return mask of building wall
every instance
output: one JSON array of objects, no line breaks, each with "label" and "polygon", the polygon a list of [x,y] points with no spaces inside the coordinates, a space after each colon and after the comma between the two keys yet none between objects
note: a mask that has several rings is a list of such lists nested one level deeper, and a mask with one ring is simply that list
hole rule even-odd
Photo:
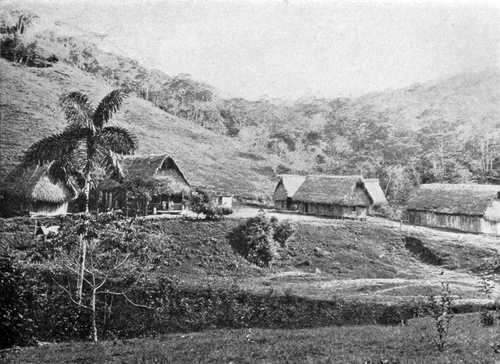
[{"label": "building wall", "polygon": [[331,204],[323,204],[313,203],[299,202],[298,204],[299,212],[310,215],[323,216],[333,217],[348,218],[366,218],[367,214],[367,207],[357,206],[343,206]]},{"label": "building wall", "polygon": [[456,230],[465,232],[482,233],[493,234],[500,235],[500,222],[496,222],[487,220],[483,217],[479,216],[457,215],[434,213],[436,212],[422,211],[408,210],[408,215],[409,223],[415,225],[443,228]]},{"label": "building wall", "polygon": [[275,203],[275,207],[278,209],[286,209],[286,203],[288,196],[287,192],[281,182],[279,182],[279,183],[275,190],[273,195],[273,199]]},{"label": "building wall", "polygon": [[496,235],[500,236],[500,222],[496,221],[490,221],[482,217],[481,222],[481,231],[482,233]]},{"label": "building wall", "polygon": [[53,216],[66,215],[68,208],[68,202],[58,204],[52,203],[43,203],[37,202],[32,205],[29,211],[29,215],[32,217],[45,216]]},{"label": "building wall", "polygon": [[226,208],[232,208],[233,202],[233,197],[231,196],[215,196],[213,200],[216,205],[216,206]]},{"label": "building wall", "polygon": [[286,210],[287,208],[287,201],[285,200],[275,200],[274,203],[275,208],[279,210]]}]

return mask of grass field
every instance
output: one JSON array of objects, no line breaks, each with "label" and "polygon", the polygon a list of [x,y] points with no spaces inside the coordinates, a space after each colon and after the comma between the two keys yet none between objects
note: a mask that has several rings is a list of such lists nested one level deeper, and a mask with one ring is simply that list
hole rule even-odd
[{"label": "grass field", "polygon": [[44,345],[39,347],[25,348],[6,354],[5,361],[12,363],[190,363],[204,362],[211,363],[400,363],[497,363],[500,359],[500,326],[482,327],[479,322],[478,315],[457,315],[452,322],[448,345],[444,352],[439,352],[432,343],[432,322],[428,319],[410,320],[407,326],[388,327],[380,326],[333,327],[312,329],[290,330],[266,330],[260,329],[216,330],[197,333],[169,335],[152,339],[141,339],[108,341],[95,344],[83,342]]}]

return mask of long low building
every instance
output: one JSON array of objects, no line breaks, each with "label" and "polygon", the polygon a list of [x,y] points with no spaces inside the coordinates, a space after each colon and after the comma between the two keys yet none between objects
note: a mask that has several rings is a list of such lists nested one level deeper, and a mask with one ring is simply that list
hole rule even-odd
[{"label": "long low building", "polygon": [[349,176],[327,175],[310,175],[306,176],[296,175],[281,175],[273,195],[275,209],[298,211],[305,214],[319,215],[337,217],[363,217],[369,214],[377,214],[382,207],[388,205],[385,195],[377,178],[366,179],[359,175]]},{"label": "long low building", "polygon": [[292,198],[298,205],[299,212],[312,215],[325,216],[343,218],[364,218],[368,215],[368,210],[372,202],[371,198],[365,187],[362,176],[344,176],[322,175],[308,175]]},{"label": "long low building", "polygon": [[410,195],[407,206],[408,219],[410,224],[450,229],[466,232],[481,233],[500,235],[500,185],[456,184],[423,184]]}]

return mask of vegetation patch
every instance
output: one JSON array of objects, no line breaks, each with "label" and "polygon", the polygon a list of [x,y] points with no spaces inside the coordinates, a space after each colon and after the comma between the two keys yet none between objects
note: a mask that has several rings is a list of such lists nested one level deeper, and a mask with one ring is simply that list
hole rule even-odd
[{"label": "vegetation patch", "polygon": [[285,248],[287,239],[293,234],[294,230],[291,224],[287,222],[281,222],[280,224],[276,218],[269,219],[263,212],[256,216],[248,219],[230,232],[228,236],[229,241],[234,250],[240,254],[250,262],[262,267],[269,267],[271,263],[278,258],[278,249]]}]

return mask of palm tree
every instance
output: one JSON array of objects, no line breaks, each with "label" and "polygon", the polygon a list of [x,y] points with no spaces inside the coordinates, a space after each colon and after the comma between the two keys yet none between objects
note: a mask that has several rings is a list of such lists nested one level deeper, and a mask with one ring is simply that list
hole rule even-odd
[{"label": "palm tree", "polygon": [[23,163],[26,167],[53,162],[49,171],[53,179],[69,183],[75,179],[82,182],[85,199],[85,212],[89,214],[89,201],[90,189],[95,184],[94,173],[100,169],[114,176],[120,176],[119,166],[117,162],[116,155],[132,154],[137,148],[137,139],[132,133],[125,129],[117,126],[105,126],[111,119],[121,105],[124,98],[128,95],[126,91],[118,89],[111,92],[103,98],[94,109],[91,105],[87,96],[80,92],[73,92],[63,95],[60,99],[60,104],[69,124],[61,133],[55,134],[42,139],[32,145],[25,153]]},{"label": "palm tree", "polygon": [[[119,88],[105,96],[94,109],[91,105],[87,96],[79,92],[72,92],[61,97],[60,103],[69,124],[62,132],[42,139],[32,145],[25,153],[23,163],[25,167],[50,163],[49,173],[55,180],[70,184],[74,179],[82,181],[85,198],[85,213],[89,215],[89,197],[94,174],[100,167],[107,173],[115,177],[121,175],[115,154],[131,154],[137,149],[137,138],[126,129],[115,126],[105,126],[120,107],[124,98],[129,94]],[[85,267],[87,243],[82,233],[81,239],[82,255],[79,278],[77,285],[77,293],[81,305]]]}]

